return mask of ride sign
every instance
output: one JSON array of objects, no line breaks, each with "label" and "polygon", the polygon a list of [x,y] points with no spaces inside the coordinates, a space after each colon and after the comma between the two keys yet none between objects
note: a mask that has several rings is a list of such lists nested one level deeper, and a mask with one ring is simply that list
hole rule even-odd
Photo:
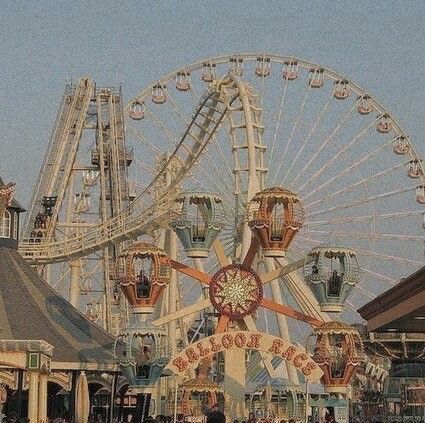
[{"label": "ride sign", "polygon": [[307,354],[306,350],[291,343],[281,338],[265,333],[253,331],[237,331],[221,333],[210,336],[190,345],[172,358],[166,367],[176,374],[182,374],[190,369],[196,368],[199,363],[205,358],[220,352],[224,352],[227,350],[238,348],[246,350],[255,350],[277,356],[283,359],[292,365],[304,375],[306,379],[312,382],[319,381],[323,374],[322,370],[318,366]]}]

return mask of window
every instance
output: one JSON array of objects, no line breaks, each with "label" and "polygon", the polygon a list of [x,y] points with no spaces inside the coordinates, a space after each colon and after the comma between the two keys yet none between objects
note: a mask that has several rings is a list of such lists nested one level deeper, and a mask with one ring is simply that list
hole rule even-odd
[{"label": "window", "polygon": [[18,239],[18,213],[14,213],[13,224],[13,237],[14,239]]},{"label": "window", "polygon": [[0,227],[0,238],[10,238],[11,236],[11,215],[9,211],[7,210],[6,209],[3,217],[3,221]]}]

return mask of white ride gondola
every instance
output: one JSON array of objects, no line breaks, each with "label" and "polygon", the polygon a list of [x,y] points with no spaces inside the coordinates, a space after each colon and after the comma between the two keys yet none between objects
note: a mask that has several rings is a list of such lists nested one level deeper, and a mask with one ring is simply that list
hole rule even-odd
[{"label": "white ride gondola", "polygon": [[255,69],[255,73],[257,76],[264,77],[269,76],[271,72],[271,65],[270,58],[266,57],[261,57],[257,58],[257,63]]},{"label": "white ride gondola", "polygon": [[349,96],[350,92],[348,86],[348,80],[339,80],[334,83],[334,90],[333,94],[336,99],[341,100],[345,99]]},{"label": "white ride gondola", "polygon": [[397,136],[394,140],[393,145],[393,149],[395,154],[401,155],[406,154],[410,149],[410,145],[408,139],[404,136]]},{"label": "white ride gondola", "polygon": [[387,133],[391,131],[393,127],[392,120],[389,114],[386,113],[379,116],[378,119],[376,126],[377,131],[381,133]]},{"label": "white ride gondola", "polygon": [[324,84],[324,69],[322,68],[312,68],[311,70],[310,68],[310,73],[309,84],[311,88],[321,88]]},{"label": "white ride gondola", "polygon": [[229,60],[230,67],[230,71],[234,72],[238,77],[242,76],[243,72],[243,58],[239,57],[230,57]]},{"label": "white ride gondola", "polygon": [[176,89],[179,91],[185,92],[190,90],[191,86],[190,77],[190,72],[184,70],[180,70],[182,71],[177,72],[175,82]]},{"label": "white ride gondola", "polygon": [[129,116],[134,120],[140,120],[144,118],[145,114],[145,107],[144,102],[140,102],[136,100],[132,104],[129,112]]},{"label": "white ride gondola", "polygon": [[285,61],[282,75],[284,80],[294,81],[298,76],[298,62],[295,60],[287,60],[289,61]]},{"label": "white ride gondola", "polygon": [[341,312],[345,304],[346,299],[359,280],[359,265],[357,261],[355,252],[349,248],[329,247],[315,247],[307,256],[304,268],[304,278],[315,296],[323,312]]},{"label": "white ride gondola", "polygon": [[166,87],[164,84],[159,83],[155,85],[154,85],[152,89],[152,101],[157,104],[162,104],[166,102],[167,98]]},{"label": "white ride gondola", "polygon": [[416,198],[417,202],[421,204],[425,204],[425,185],[420,185],[422,186],[418,186],[416,190]]},{"label": "white ride gondola", "polygon": [[181,210],[177,218],[171,221],[171,226],[179,238],[188,256],[194,258],[207,257],[212,244],[220,232],[224,225],[225,219],[221,210],[222,202],[221,198],[215,194],[190,192],[184,193],[175,200],[181,204]]},{"label": "white ride gondola", "polygon": [[357,110],[359,114],[363,115],[367,115],[371,113],[374,109],[373,102],[371,98],[368,94],[360,95],[357,99]]},{"label": "white ride gondola", "polygon": [[408,171],[407,173],[410,178],[415,179],[419,178],[422,175],[423,171],[423,164],[422,160],[416,159],[415,160],[411,160],[408,165]]},{"label": "white ride gondola", "polygon": [[204,62],[202,66],[202,72],[201,76],[203,81],[209,83],[213,81],[215,77],[215,73],[216,65],[215,63],[208,62]]}]

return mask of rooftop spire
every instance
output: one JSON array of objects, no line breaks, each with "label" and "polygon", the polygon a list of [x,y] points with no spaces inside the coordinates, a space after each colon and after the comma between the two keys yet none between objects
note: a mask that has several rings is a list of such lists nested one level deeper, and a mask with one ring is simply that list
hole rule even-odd
[{"label": "rooftop spire", "polygon": [[14,191],[15,184],[11,182],[5,185],[1,179],[0,180],[0,225],[2,225],[5,212],[6,208],[10,206],[12,202]]},{"label": "rooftop spire", "polygon": [[19,231],[19,214],[24,210],[14,198],[15,184],[11,182],[6,185],[0,177],[0,247],[17,249],[18,245]]}]

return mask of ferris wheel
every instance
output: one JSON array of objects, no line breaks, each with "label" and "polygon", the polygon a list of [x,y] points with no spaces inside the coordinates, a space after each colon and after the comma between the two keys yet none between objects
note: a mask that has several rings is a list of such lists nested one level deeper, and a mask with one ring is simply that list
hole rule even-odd
[{"label": "ferris wheel", "polygon": [[[205,319],[198,316],[208,310],[219,315],[214,332],[229,330],[229,321],[239,321],[239,327],[279,333],[282,338],[300,342],[306,338],[311,324],[338,319],[354,323],[359,307],[423,264],[423,246],[422,225],[425,182],[422,161],[410,140],[390,113],[368,93],[346,78],[322,67],[295,58],[250,54],[215,58],[187,66],[161,78],[137,95],[124,110],[127,140],[134,148],[135,165],[128,176],[139,187],[132,209],[168,203],[169,216],[144,238],[166,252],[174,269],[155,323],[167,327],[172,352],[188,343],[187,334],[195,326],[195,340]],[[294,384],[299,382],[295,370],[286,365],[286,375]],[[225,371],[237,380],[239,370],[229,366]],[[201,374],[207,372],[208,361],[200,367]],[[230,363],[244,359],[234,356]]]},{"label": "ferris wheel", "polygon": [[[125,110],[127,140],[134,148],[135,164],[128,175],[139,187],[132,209],[168,203],[169,216],[144,238],[156,247],[139,246],[138,258],[149,258],[151,248],[164,249],[172,273],[162,304],[153,323],[159,327],[167,326],[172,353],[188,343],[187,334],[199,323],[192,340],[198,339],[203,321],[198,315],[209,310],[218,317],[212,332],[243,329],[279,333],[282,338],[304,343],[310,328],[331,320],[356,321],[356,309],[423,264],[423,234],[424,174],[422,161],[410,140],[391,114],[368,93],[346,78],[318,65],[294,58],[263,54],[245,54],[210,59],[184,67],[160,78],[133,98]],[[231,379],[241,381],[239,364],[245,358],[233,352],[225,373]],[[148,270],[142,265],[133,276],[140,271],[140,282],[148,274],[154,286],[160,271],[153,263]],[[286,377],[295,383],[300,383],[293,368],[286,366]],[[206,360],[200,365],[198,377],[205,377],[210,362]],[[239,386],[230,384],[225,392],[236,392]]]},{"label": "ferris wheel", "polygon": [[[146,240],[165,250],[170,258],[212,275],[228,263],[241,264],[252,253],[252,266],[257,273],[268,273],[310,257],[308,262],[268,284],[263,295],[321,320],[328,320],[330,309],[319,305],[313,287],[320,277],[304,278],[315,265],[322,278],[346,265],[340,257],[354,255],[359,267],[358,280],[345,300],[340,318],[354,322],[359,307],[423,264],[423,218],[425,198],[425,180],[422,160],[413,143],[391,114],[369,93],[347,78],[319,65],[295,58],[269,54],[239,54],[218,57],[187,65],[158,78],[139,93],[121,111],[120,93],[95,89],[90,81],[82,80],[78,96],[66,97],[63,107],[71,107],[76,119],[56,124],[69,126],[67,136],[80,137],[83,129],[97,127],[97,139],[111,135],[111,127],[101,121],[113,121],[116,127],[108,165],[99,149],[92,150],[90,167],[84,167],[82,186],[72,190],[62,183],[60,169],[49,182],[73,212],[62,223],[65,242],[50,241],[58,227],[56,214],[46,242],[21,242],[22,252],[30,259],[47,256],[52,261],[75,259],[70,267],[82,266],[78,259],[95,255],[96,260],[85,260],[85,278],[110,278],[109,262],[116,251],[100,252],[109,245],[143,235]],[[256,195],[273,187],[300,208],[296,234],[288,242],[283,256],[271,256],[253,245],[254,238],[249,224],[260,203],[252,201]],[[187,203],[191,220],[200,231],[204,210],[197,199],[204,197],[220,205],[215,220],[217,231],[213,254],[208,250],[200,255],[175,234],[176,216]],[[171,315],[181,308],[205,298],[205,290],[188,275],[174,271],[160,315]],[[268,311],[258,310],[257,325],[268,331],[279,330],[282,336],[297,339],[305,335],[305,328],[298,324]],[[96,220],[77,217],[90,213],[90,192],[97,192],[96,209],[102,210],[102,198],[110,202],[100,224]],[[197,318],[192,316],[170,323],[170,333],[177,334],[175,345]],[[103,166],[106,170],[116,162],[114,179],[103,178],[95,168]],[[74,162],[80,166],[92,145],[88,141],[85,149],[80,148]],[[127,145],[132,145],[131,154],[122,147],[124,131]],[[44,198],[46,210],[54,208],[48,196]],[[106,283],[109,297],[117,293]],[[282,212],[288,202],[278,202]],[[106,185],[112,179],[120,183]],[[113,205],[112,198],[121,199]]]},{"label": "ferris wheel", "polygon": [[[259,256],[254,265],[272,270],[278,261],[283,265],[303,257],[317,247],[336,246],[350,249],[355,252],[360,268],[359,281],[344,304],[341,318],[352,322],[356,317],[355,310],[423,264],[423,223],[425,184],[422,161],[412,142],[393,116],[369,93],[347,78],[319,65],[295,58],[269,54],[242,54],[213,58],[185,66],[158,79],[132,99],[125,111],[127,140],[134,148],[135,165],[129,175],[138,186],[140,198],[152,197],[152,203],[167,194],[175,197],[180,192],[204,192],[218,194],[223,205],[222,229],[218,238],[225,256],[235,263],[242,261],[249,248],[251,236],[247,218],[250,201],[259,191],[276,186],[295,194],[304,211],[303,224],[287,249],[285,257],[277,260]],[[290,304],[318,315],[319,310],[299,273],[294,272],[273,285],[274,298],[283,298]],[[192,259],[180,243],[175,243],[175,255],[209,272],[220,268],[214,255]],[[179,305],[188,304],[203,294],[187,279],[179,278]],[[264,325],[272,326],[271,317],[264,313]],[[290,327],[288,331],[299,331],[299,327]]]}]

